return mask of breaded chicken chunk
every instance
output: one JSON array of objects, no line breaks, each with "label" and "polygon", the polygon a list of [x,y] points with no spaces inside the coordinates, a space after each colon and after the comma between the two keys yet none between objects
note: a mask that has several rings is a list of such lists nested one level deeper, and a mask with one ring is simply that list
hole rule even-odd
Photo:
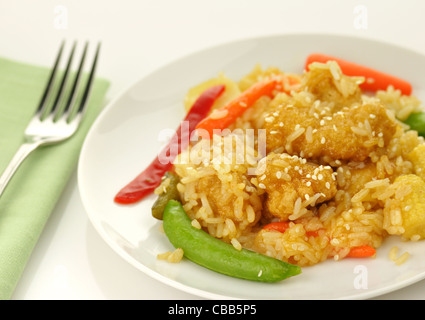
[{"label": "breaded chicken chunk", "polygon": [[359,103],[361,100],[361,90],[358,85],[362,79],[347,76],[343,74],[338,64],[334,61],[330,61],[326,64],[320,63],[314,63],[309,66],[309,72],[304,75],[300,90],[304,90],[313,94],[315,100],[319,100],[323,102],[330,102],[336,109],[349,106],[355,103]]},{"label": "breaded chicken chunk", "polygon": [[[238,173],[232,173],[233,178],[232,181],[222,181],[215,175],[210,175],[199,179],[195,189],[196,192],[200,194],[204,194],[208,200],[208,205],[216,215],[217,217],[228,218],[233,220],[235,224],[248,220],[249,224],[247,225],[253,225],[260,219],[262,206],[260,197],[255,194],[248,196],[241,185],[246,185],[249,181],[243,179],[243,176]],[[252,208],[253,216],[248,218],[246,213],[248,205]],[[240,206],[241,210],[239,211],[235,209]],[[243,203],[239,204],[239,200],[243,200]],[[229,192],[229,189],[234,190],[234,192]]]},{"label": "breaded chicken chunk", "polygon": [[349,107],[345,107],[331,116],[322,116],[308,108],[304,107],[300,108],[290,104],[281,105],[279,109],[265,118],[264,127],[267,131],[267,150],[272,151],[283,147],[286,152],[310,159],[319,159],[325,157],[335,160],[342,160],[363,161],[368,158],[369,154],[378,148],[383,148],[391,139],[395,133],[398,125],[387,111],[385,107],[376,102]]},{"label": "breaded chicken chunk", "polygon": [[310,159],[321,159],[363,161],[368,158],[369,154],[378,148],[384,147],[391,139],[396,132],[397,124],[392,114],[377,100],[363,102],[362,93],[358,85],[361,81],[357,78],[343,75],[338,65],[334,62],[329,62],[325,64],[314,63],[309,66],[310,70],[303,77],[300,90],[289,95],[277,95],[271,103],[273,110],[265,114],[263,128],[267,130],[267,152],[282,149],[286,152]]},{"label": "breaded chicken chunk", "polygon": [[335,175],[331,167],[311,163],[299,157],[286,154],[280,154],[270,153],[265,159],[264,173],[261,173],[258,178],[259,187],[265,189],[267,196],[266,205],[269,213],[283,220],[287,220],[299,215],[299,210],[302,206],[307,207],[308,205],[312,206],[330,199],[334,196],[337,190]]}]

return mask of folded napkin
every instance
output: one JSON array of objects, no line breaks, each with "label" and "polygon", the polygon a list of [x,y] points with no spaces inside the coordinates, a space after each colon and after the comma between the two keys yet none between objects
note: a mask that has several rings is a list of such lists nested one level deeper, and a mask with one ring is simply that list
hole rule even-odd
[{"label": "folded napkin", "polygon": [[[42,147],[36,150],[25,160],[12,178],[0,199],[0,300],[6,300],[10,299],[34,247],[47,221],[71,175],[75,170],[82,144],[90,126],[102,108],[104,99],[109,83],[103,79],[96,79],[93,86],[86,114],[80,127],[70,139],[55,145]],[[0,174],[2,173],[18,148],[23,141],[23,134],[28,123],[35,111],[47,80],[50,69],[21,63],[0,58]]]}]

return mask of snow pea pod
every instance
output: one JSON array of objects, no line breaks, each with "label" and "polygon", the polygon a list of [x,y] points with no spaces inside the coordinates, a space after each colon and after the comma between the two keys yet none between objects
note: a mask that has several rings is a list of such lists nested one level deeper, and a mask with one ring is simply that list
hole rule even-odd
[{"label": "snow pea pod", "polygon": [[301,268],[297,266],[245,249],[239,250],[235,249],[231,244],[226,243],[219,239],[213,237],[204,231],[196,228],[191,225],[191,220],[187,215],[179,201],[171,200],[166,205],[163,215],[163,224],[164,230],[169,240],[174,247],[183,249],[186,258],[202,266],[217,272],[233,277],[262,282],[276,282],[301,273]]}]

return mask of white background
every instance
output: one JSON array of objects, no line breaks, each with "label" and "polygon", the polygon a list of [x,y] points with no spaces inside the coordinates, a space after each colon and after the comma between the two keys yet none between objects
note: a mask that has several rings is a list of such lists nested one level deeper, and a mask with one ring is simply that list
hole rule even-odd
[{"label": "white background", "polygon": [[[107,98],[111,99],[137,80],[160,66],[189,53],[234,40],[264,35],[288,33],[327,33],[352,35],[381,40],[419,51],[425,54],[425,44],[423,32],[425,28],[425,2],[417,0],[365,1],[309,0],[217,0],[211,1],[197,0],[82,1],[72,0],[12,1],[0,0],[0,55],[22,61],[50,66],[59,44],[62,39],[102,41],[102,51],[98,75],[110,79],[111,85]],[[148,277],[128,264],[107,246],[91,226],[81,202],[75,173],[69,182],[36,247],[12,299],[196,299],[199,298],[177,290]],[[381,296],[376,299],[423,299],[425,295],[425,280],[403,289]],[[366,24],[358,24],[356,9],[360,6],[366,7],[367,17]],[[66,20],[61,19],[66,12]]]}]

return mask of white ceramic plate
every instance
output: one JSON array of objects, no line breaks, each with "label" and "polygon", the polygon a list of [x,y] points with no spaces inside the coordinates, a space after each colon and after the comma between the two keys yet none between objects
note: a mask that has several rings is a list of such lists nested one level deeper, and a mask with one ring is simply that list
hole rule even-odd
[{"label": "white ceramic plate", "polygon": [[[377,296],[408,285],[425,278],[425,242],[406,243],[390,237],[378,251],[376,259],[348,259],[338,262],[331,260],[313,267],[303,268],[302,274],[279,283],[267,284],[241,280],[218,274],[185,260],[178,264],[172,264],[155,259],[157,254],[174,249],[160,229],[160,222],[151,217],[150,209],[155,196],[130,206],[119,206],[112,201],[116,193],[146,167],[157,154],[164,143],[158,140],[158,133],[165,128],[176,128],[184,116],[183,97],[189,88],[223,71],[229,78],[238,79],[249,72],[259,62],[263,67],[274,66],[288,72],[302,72],[305,58],[309,53],[318,52],[330,54],[363,64],[408,79],[414,87],[414,94],[425,99],[425,87],[423,77],[425,70],[425,57],[417,53],[388,44],[352,37],[310,34],[306,35],[287,35],[250,39],[223,45],[199,52],[169,64],[137,82],[108,105],[90,130],[82,150],[78,174],[81,196],[90,220],[103,239],[123,258],[132,265],[154,278],[171,286],[201,297],[213,299],[362,299]],[[395,243],[402,251],[410,251],[411,257],[403,266],[397,266],[388,259],[388,252]]]}]

